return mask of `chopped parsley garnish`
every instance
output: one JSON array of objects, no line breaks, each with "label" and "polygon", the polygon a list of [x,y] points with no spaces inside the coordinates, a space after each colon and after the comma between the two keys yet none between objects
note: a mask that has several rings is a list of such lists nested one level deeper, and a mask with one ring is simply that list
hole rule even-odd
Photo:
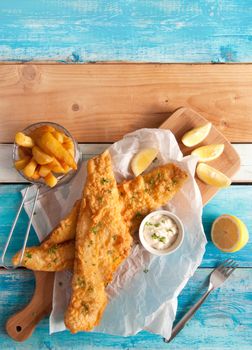
[{"label": "chopped parsley garnish", "polygon": [[145,268],[143,271],[144,273],[148,273],[149,271],[149,269]]},{"label": "chopped parsley garnish", "polygon": [[57,248],[57,244],[56,244],[52,246],[48,249],[48,253],[51,254],[56,254],[56,251],[58,247]]},{"label": "chopped parsley garnish", "polygon": [[176,179],[172,179],[172,183],[175,184],[177,184],[177,180]]},{"label": "chopped parsley garnish", "polygon": [[158,223],[154,224],[155,227],[159,227],[160,225],[160,223]]},{"label": "chopped parsley garnish", "polygon": [[139,219],[143,217],[141,216],[143,216],[141,212],[137,212],[135,216],[135,218]]},{"label": "chopped parsley garnish", "polygon": [[95,235],[101,227],[101,223],[98,223],[97,225],[91,228],[91,233],[92,231]]},{"label": "chopped parsley garnish", "polygon": [[102,197],[98,197],[97,199],[99,203],[100,202],[101,204],[102,200]]},{"label": "chopped parsley garnish", "polygon": [[103,177],[102,179],[101,177],[100,183],[103,185],[110,182],[110,180]]},{"label": "chopped parsley garnish", "polygon": [[159,237],[159,241],[163,243],[165,243],[166,239],[166,237],[162,236],[163,237]]},{"label": "chopped parsley garnish", "polygon": [[80,288],[85,288],[86,287],[86,283],[84,278],[82,277],[78,277],[76,283]]},{"label": "chopped parsley garnish", "polygon": [[24,255],[28,258],[31,259],[32,258],[32,254],[29,252],[28,252]]},{"label": "chopped parsley garnish", "polygon": [[153,224],[149,222],[146,222],[145,225],[148,226],[153,226]]},{"label": "chopped parsley garnish", "polygon": [[86,314],[87,312],[88,314],[89,309],[89,305],[87,303],[83,302],[81,304],[82,308],[82,312]]},{"label": "chopped parsley garnish", "polygon": [[154,233],[151,235],[152,239],[159,239],[160,235],[159,237],[156,233]]},{"label": "chopped parsley garnish", "polygon": [[151,179],[150,177],[149,183],[152,185],[154,185],[155,181],[153,177]]},{"label": "chopped parsley garnish", "polygon": [[113,252],[113,250],[109,250],[108,249],[107,254],[111,255]]}]

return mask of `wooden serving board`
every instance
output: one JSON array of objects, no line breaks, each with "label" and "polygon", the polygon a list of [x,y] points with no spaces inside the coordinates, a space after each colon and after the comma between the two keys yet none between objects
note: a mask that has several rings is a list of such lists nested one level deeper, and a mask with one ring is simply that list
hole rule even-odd
[{"label": "wooden serving board", "polygon": [[[6,330],[10,337],[17,341],[24,341],[30,336],[40,320],[51,312],[53,290],[54,274],[47,272],[35,272],[36,286],[34,295],[29,304],[22,310],[10,317],[6,324]],[[180,141],[183,134],[192,128],[206,124],[207,120],[191,109],[182,107],[175,111],[159,128],[171,130],[175,136],[184,155],[189,155],[192,149],[185,147]],[[225,137],[213,126],[207,138],[199,145],[204,145],[214,143],[225,143],[225,148],[223,154],[216,160],[210,163],[231,178],[238,170],[240,165],[240,160],[239,156],[235,150]],[[201,192],[204,206],[215,194],[218,190],[217,188],[203,184],[200,180],[196,179]]]},{"label": "wooden serving board", "polygon": [[[231,177],[240,169],[240,157],[229,141],[213,126],[212,127],[208,136],[202,143],[192,148],[187,147],[182,144],[181,139],[185,132],[186,132],[193,128],[206,124],[208,121],[198,113],[191,109],[182,107],[173,113],[160,127],[161,128],[171,130],[175,136],[178,142],[183,155],[189,155],[194,148],[210,144],[218,144],[223,143],[225,146],[224,151],[220,157],[213,161],[209,162],[209,164],[222,172],[229,177]],[[197,178],[196,179],[201,192],[203,204],[205,205],[217,192],[218,188],[204,184],[204,183]]]}]

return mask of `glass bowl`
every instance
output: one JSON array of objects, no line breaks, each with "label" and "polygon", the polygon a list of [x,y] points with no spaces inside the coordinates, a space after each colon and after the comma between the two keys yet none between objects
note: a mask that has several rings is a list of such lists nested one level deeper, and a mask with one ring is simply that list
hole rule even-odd
[{"label": "glass bowl", "polygon": [[[56,123],[52,122],[39,122],[30,125],[21,131],[25,134],[28,135],[35,129],[44,125],[49,125],[53,127],[57,130],[62,132],[71,139],[74,145],[74,158],[77,165],[77,170],[70,170],[68,173],[64,174],[54,174],[58,181],[56,185],[52,188],[54,188],[60,185],[67,183],[77,174],[79,167],[81,159],[81,154],[79,150],[77,141],[75,140],[68,130],[67,130],[62,126]],[[18,170],[16,169],[23,178],[29,182],[41,186],[45,186],[49,188],[46,184],[43,178],[37,179],[39,180],[32,179],[28,177],[23,174],[22,170]],[[14,165],[15,161],[19,159],[18,151],[19,147],[20,146],[15,143],[14,143],[12,156],[13,158],[13,163]]]}]

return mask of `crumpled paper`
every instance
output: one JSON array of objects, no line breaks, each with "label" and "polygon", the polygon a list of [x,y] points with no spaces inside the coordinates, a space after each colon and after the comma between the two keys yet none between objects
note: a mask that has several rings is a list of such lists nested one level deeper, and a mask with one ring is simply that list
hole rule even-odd
[{"label": "crumpled paper", "polygon": [[[106,290],[110,300],[99,325],[93,331],[124,336],[133,335],[144,329],[161,335],[166,338],[170,337],[173,322],[175,318],[177,306],[177,297],[197,268],[200,264],[205,250],[206,241],[201,220],[202,212],[202,203],[200,191],[195,181],[194,176],[197,158],[193,156],[183,157],[174,135],[169,130],[153,129],[141,129],[127,135],[122,139],[109,147],[115,175],[118,182],[126,178],[132,178],[129,165],[134,154],[146,147],[158,148],[159,152],[157,159],[153,164],[151,168],[170,162],[174,162],[187,171],[189,179],[172,200],[162,207],[177,214],[184,224],[185,236],[182,246],[171,255],[158,257],[150,254],[139,244],[134,245],[131,254],[115,273],[113,281],[108,286]],[[69,184],[60,187],[53,190],[41,192],[33,221],[34,228],[41,241],[71,209],[76,199],[80,198],[86,176],[86,162],[84,162],[79,171]],[[64,315],[71,294],[71,272],[57,272],[55,277],[53,299],[53,308],[50,318],[50,333],[61,331],[65,330]],[[33,190],[31,196],[25,205],[26,212],[30,215],[32,203],[31,199]]]}]

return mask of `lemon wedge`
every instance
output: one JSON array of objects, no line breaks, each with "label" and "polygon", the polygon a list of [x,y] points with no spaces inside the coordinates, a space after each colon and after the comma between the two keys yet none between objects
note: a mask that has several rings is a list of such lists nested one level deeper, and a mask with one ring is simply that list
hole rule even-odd
[{"label": "lemon wedge", "polygon": [[231,179],[226,176],[226,175],[214,168],[208,165],[203,163],[199,163],[196,169],[197,176],[198,176],[200,180],[209,185],[210,185],[221,188],[228,187],[231,183]]},{"label": "lemon wedge", "polygon": [[141,174],[141,173],[145,171],[156,157],[159,151],[153,148],[145,148],[147,149],[143,149],[136,154],[133,158],[131,162],[131,167],[132,171],[136,177],[137,176]]},{"label": "lemon wedge", "polygon": [[208,123],[204,125],[193,129],[185,133],[182,138],[182,142],[185,146],[190,147],[192,147],[198,144],[204,140],[208,135],[210,131],[212,125],[209,121]]},{"label": "lemon wedge", "polygon": [[216,219],[213,223],[211,231],[211,235],[212,241],[219,250],[226,252],[234,252],[238,251],[244,247],[248,241],[249,237],[249,234],[246,226],[240,219],[235,216],[229,215],[222,215]]},{"label": "lemon wedge", "polygon": [[198,157],[200,162],[208,162],[218,158],[223,152],[224,150],[224,144],[211,144],[209,145],[208,145],[197,148],[190,153],[193,155],[199,156]]}]

